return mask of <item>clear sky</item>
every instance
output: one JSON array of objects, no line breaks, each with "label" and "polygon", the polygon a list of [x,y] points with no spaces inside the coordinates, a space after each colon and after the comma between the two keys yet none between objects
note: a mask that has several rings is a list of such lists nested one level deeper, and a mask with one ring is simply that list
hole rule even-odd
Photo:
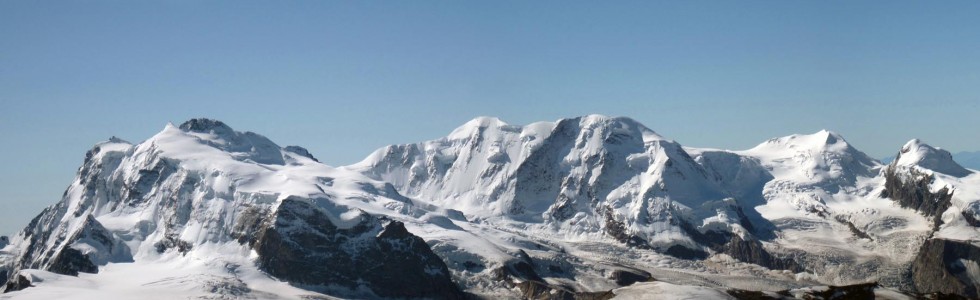
[{"label": "clear sky", "polygon": [[353,164],[380,146],[438,138],[475,116],[489,115],[517,125],[594,113],[632,117],[661,134],[688,146],[745,149],[772,137],[829,129],[842,134],[854,145],[874,157],[890,155],[912,137],[954,151],[980,149],[980,1],[877,1],[873,2],[795,1],[616,1],[477,1],[20,1],[0,0],[0,211],[0,233],[14,233],[43,208],[58,201],[90,146],[113,135],[138,143],[171,123],[199,116],[219,118],[239,130],[257,131],[282,145],[300,144],[329,165]]}]

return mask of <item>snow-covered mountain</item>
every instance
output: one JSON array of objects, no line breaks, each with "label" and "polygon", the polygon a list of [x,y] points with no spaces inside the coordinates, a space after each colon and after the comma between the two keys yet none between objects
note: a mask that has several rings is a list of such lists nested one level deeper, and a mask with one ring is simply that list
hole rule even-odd
[{"label": "snow-covered mountain", "polygon": [[716,298],[865,296],[894,297],[921,295],[978,297],[980,279],[980,173],[958,166],[947,152],[914,140],[902,147],[895,161],[885,166],[851,146],[841,135],[827,131],[772,139],[746,151],[687,148],[630,119],[591,115],[516,127],[494,118],[476,118],[437,140],[381,148],[356,165],[334,168],[321,164],[300,146],[282,147],[256,133],[236,131],[216,120],[196,119],[173,126],[136,145],[114,138],[93,147],[61,201],[46,209],[19,234],[0,244],[0,279],[12,298],[176,297],[233,298],[473,298],[608,299],[666,294]]},{"label": "snow-covered mountain", "polygon": [[[92,276],[80,276],[92,289],[66,290],[40,283],[36,291],[26,291],[24,297],[54,298],[96,296],[114,292],[125,293],[178,289],[177,293],[161,293],[161,298],[214,294],[225,297],[254,295],[266,299],[274,295],[290,298],[327,293],[362,297],[391,296],[430,296],[440,298],[461,298],[463,294],[453,282],[446,266],[420,238],[408,232],[400,221],[371,211],[387,207],[408,211],[415,208],[387,184],[319,164],[305,152],[282,148],[262,136],[249,132],[236,132],[221,122],[196,118],[177,127],[168,124],[160,133],[137,145],[114,138],[98,144],[88,152],[76,178],[60,202],[45,209],[2,251],[9,256],[5,266],[10,275],[7,291],[47,281],[80,283],[49,274],[99,273]],[[146,291],[102,285],[103,276],[113,281],[141,278]],[[160,274],[147,274],[132,265],[147,265],[146,270],[167,269]],[[390,288],[402,286],[395,295]]]}]

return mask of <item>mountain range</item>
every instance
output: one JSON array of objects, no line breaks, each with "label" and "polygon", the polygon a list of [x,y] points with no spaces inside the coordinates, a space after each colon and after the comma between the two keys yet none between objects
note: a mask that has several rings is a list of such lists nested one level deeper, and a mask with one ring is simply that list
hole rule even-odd
[{"label": "mountain range", "polygon": [[192,119],[177,126],[170,124],[151,138],[135,144],[116,138],[99,143],[86,153],[81,167],[60,201],[46,208],[15,236],[0,238],[0,299],[104,298],[309,299],[359,298],[426,299],[644,299],[662,297],[709,299],[980,298],[980,172],[960,166],[949,152],[914,139],[898,148],[896,157],[886,165],[851,146],[840,134],[827,131],[773,138],[750,149],[738,151],[685,147],[628,118],[591,115],[519,126],[488,117],[473,119],[439,140],[383,147],[356,164],[338,167],[325,166],[301,146],[281,146],[256,133],[238,131],[215,119]]}]

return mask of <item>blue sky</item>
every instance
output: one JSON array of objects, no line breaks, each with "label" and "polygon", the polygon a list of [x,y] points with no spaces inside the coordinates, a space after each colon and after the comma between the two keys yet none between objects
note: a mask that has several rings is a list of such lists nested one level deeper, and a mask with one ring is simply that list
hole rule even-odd
[{"label": "blue sky", "polygon": [[905,141],[916,137],[953,151],[980,149],[980,2],[702,1],[637,2],[461,1],[293,1],[288,3],[268,1],[0,1],[0,157],[5,158],[0,180],[0,233],[13,233],[44,207],[57,201],[91,145],[114,135],[137,142],[159,131],[165,124],[199,116],[222,119],[238,130],[256,131],[283,145],[300,144],[329,165],[353,164],[380,146],[439,138],[472,117],[490,115],[517,124],[595,113],[632,117],[661,134],[688,146],[745,149],[772,137],[829,129],[841,133],[855,146],[876,158],[893,154]]}]

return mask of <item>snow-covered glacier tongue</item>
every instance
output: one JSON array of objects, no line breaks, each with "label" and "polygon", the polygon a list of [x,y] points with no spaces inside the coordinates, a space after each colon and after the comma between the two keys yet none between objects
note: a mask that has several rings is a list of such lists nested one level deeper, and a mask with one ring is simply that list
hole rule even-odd
[{"label": "snow-covered glacier tongue", "polygon": [[668,297],[702,299],[809,299],[934,297],[978,297],[980,273],[980,173],[958,166],[944,150],[913,140],[901,148],[896,161],[886,166],[862,153],[837,133],[826,131],[775,138],[743,151],[685,147],[628,118],[593,115],[518,126],[488,116],[471,120],[438,140],[383,147],[355,165],[335,168],[321,164],[303,147],[278,145],[259,134],[237,131],[217,120],[195,119],[173,126],[136,145],[113,137],[90,150],[61,201],[45,209],[17,235],[0,241],[0,281],[8,297],[16,299],[84,298],[423,299],[623,299]]},{"label": "snow-covered glacier tongue", "polygon": [[[317,163],[307,151],[294,147],[282,148],[263,136],[249,132],[237,132],[218,120],[193,119],[177,127],[170,124],[152,138],[135,145],[115,138],[97,145],[86,154],[84,163],[61,201],[45,210],[3,248],[5,290],[10,291],[37,285],[16,295],[50,298],[77,297],[142,298],[144,292],[159,292],[156,297],[305,298],[327,295],[362,298],[389,297],[456,299],[464,297],[444,263],[422,239],[408,232],[400,219],[378,211],[412,211],[412,203],[383,183]],[[122,282],[144,287],[135,291]],[[68,280],[57,274],[79,276]]]}]

